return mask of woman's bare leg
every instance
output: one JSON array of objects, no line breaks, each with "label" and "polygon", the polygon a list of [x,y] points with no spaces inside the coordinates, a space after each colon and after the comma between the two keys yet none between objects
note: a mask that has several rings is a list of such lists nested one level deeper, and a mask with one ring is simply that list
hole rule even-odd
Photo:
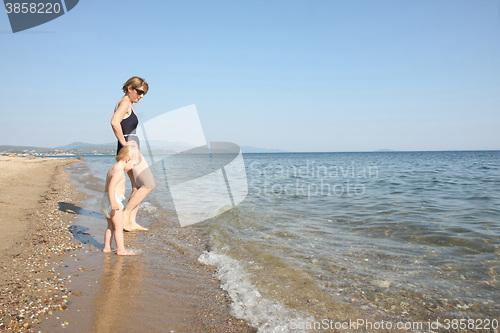
[{"label": "woman's bare leg", "polygon": [[124,211],[124,230],[128,231],[137,230],[149,230],[141,226],[137,223],[136,218],[138,210],[140,204],[145,198],[155,187],[154,178],[152,173],[144,157],[142,157],[142,161],[134,167],[134,169],[128,172],[133,188],[133,190],[128,203]]},{"label": "woman's bare leg", "polygon": [[130,218],[131,223],[134,229],[139,230],[146,231],[149,229],[144,227],[143,227],[139,225],[136,221],[136,217],[138,212],[139,206],[139,205],[134,209],[132,210]]},{"label": "woman's bare leg", "polygon": [[[128,205],[128,203],[123,212],[124,228],[123,226],[124,231],[132,231],[135,229],[132,223],[131,222],[131,209],[127,210]],[[129,201],[129,203],[132,197],[138,189],[138,187],[135,180],[135,177],[132,170],[131,170],[127,172],[129,176],[132,186],[132,192],[130,196]]]},{"label": "woman's bare leg", "polygon": [[140,204],[144,199],[152,190],[142,187],[137,190],[133,192],[126,207],[124,211],[124,216],[126,217],[126,221],[128,221],[127,227],[124,229],[128,231],[133,230],[149,230],[141,226],[135,221],[138,209]]}]

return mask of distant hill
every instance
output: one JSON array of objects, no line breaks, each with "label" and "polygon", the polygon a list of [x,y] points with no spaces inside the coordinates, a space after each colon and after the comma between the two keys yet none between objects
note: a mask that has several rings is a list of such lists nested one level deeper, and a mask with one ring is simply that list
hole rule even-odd
[{"label": "distant hill", "polygon": [[70,151],[78,155],[112,155],[116,153],[116,143],[100,144],[95,144],[80,142],[76,142],[63,146],[59,146],[54,149],[59,149],[63,150]]},{"label": "distant hill", "polygon": [[41,153],[48,153],[54,150],[53,148],[36,147],[32,146],[24,146],[4,145],[0,145],[0,153],[6,153],[23,154],[30,153],[35,151]]},{"label": "distant hill", "polygon": [[79,149],[85,147],[94,146],[94,144],[87,143],[81,142],[73,142],[75,143],[67,144],[69,145],[55,147],[55,149]]},{"label": "distant hill", "polygon": [[79,142],[76,142],[65,146],[61,146],[53,148],[26,146],[0,145],[0,154],[16,154],[24,156],[61,156],[84,155],[111,155],[116,153],[116,145],[98,145]]}]

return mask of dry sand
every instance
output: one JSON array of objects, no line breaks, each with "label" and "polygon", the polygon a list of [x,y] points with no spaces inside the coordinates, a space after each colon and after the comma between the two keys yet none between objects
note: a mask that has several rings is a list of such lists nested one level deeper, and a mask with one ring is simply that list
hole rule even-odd
[{"label": "dry sand", "polygon": [[74,213],[64,208],[66,204],[77,200],[78,194],[68,180],[64,168],[68,165],[76,162],[76,159],[32,159],[17,157],[2,157],[0,159],[0,180],[2,187],[0,194],[0,264],[1,269],[0,280],[0,329],[19,332],[28,331],[38,323],[38,317],[43,313],[66,309],[66,282],[59,279],[57,270],[58,264],[69,252],[81,246],[74,239],[68,228]]},{"label": "dry sand", "polygon": [[16,157],[10,157],[0,156],[0,182],[2,185],[2,190],[0,193],[0,227],[2,231],[0,235],[0,254],[4,255],[5,251],[14,252],[20,252],[20,250],[12,247],[18,242],[22,242],[27,228],[30,227],[30,214],[34,213],[40,205],[42,198],[49,190],[57,167],[67,165],[70,161],[63,159],[31,159]]}]

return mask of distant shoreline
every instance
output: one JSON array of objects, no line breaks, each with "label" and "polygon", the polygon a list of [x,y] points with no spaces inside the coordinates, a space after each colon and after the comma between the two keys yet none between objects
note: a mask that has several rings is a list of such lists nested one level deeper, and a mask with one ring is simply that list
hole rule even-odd
[{"label": "distant shoreline", "polygon": [[[116,152],[116,146],[104,145],[99,145],[83,144],[80,146],[75,146],[74,148],[66,149],[62,147],[55,148],[51,148],[28,146],[0,145],[0,156],[9,156],[32,157],[36,158],[41,157],[65,157],[70,158],[90,156],[115,156]],[[427,152],[500,152],[500,149],[475,149],[441,150],[402,150],[382,149],[370,151],[297,151],[285,151],[277,149],[269,149],[246,146],[242,146],[241,150],[243,154],[297,154],[320,153],[404,153]],[[169,154],[174,154],[177,152],[166,152]]]}]

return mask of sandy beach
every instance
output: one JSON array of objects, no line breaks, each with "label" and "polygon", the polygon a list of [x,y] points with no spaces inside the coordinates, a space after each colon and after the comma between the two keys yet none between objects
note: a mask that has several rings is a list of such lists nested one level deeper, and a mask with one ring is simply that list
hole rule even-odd
[{"label": "sandy beach", "polygon": [[[168,297],[158,297],[152,288],[142,290],[141,285],[146,283],[150,286],[156,283],[156,277],[148,276],[144,267],[148,263],[144,255],[126,258],[112,254],[104,255],[101,251],[105,221],[95,208],[99,199],[75,188],[65,167],[72,164],[73,174],[86,173],[76,159],[31,159],[16,157],[0,157],[3,173],[1,179],[5,185],[0,197],[1,223],[4,231],[1,235],[0,263],[2,268],[0,279],[0,330],[10,332],[56,332],[60,330],[67,332],[109,332],[133,330],[143,328],[160,331],[190,332],[198,331],[211,332],[255,332],[245,322],[230,315],[230,301],[214,276],[214,268],[200,264],[197,259],[204,246],[194,235],[186,234],[177,229],[172,235],[172,248],[169,262],[161,263],[169,277],[169,284],[158,285]],[[150,226],[154,234],[131,233],[126,235],[126,244],[129,246],[141,241],[141,237],[154,237],[155,226]],[[185,251],[175,245],[178,240],[190,242],[191,250]],[[98,191],[102,185],[97,181],[88,185]],[[141,296],[151,301],[150,305],[136,301]]]},{"label": "sandy beach", "polygon": [[59,264],[70,252],[81,246],[73,237],[69,229],[74,212],[69,209],[70,203],[81,199],[69,181],[64,168],[69,165],[75,163],[78,159],[52,159],[44,158],[32,159],[17,157],[0,157],[2,192],[0,192],[0,223],[2,230],[0,237],[0,264],[2,268],[0,278],[0,328],[7,331],[30,331],[39,321],[41,314],[67,309],[66,300],[68,296],[67,282],[62,280],[58,271]]}]

